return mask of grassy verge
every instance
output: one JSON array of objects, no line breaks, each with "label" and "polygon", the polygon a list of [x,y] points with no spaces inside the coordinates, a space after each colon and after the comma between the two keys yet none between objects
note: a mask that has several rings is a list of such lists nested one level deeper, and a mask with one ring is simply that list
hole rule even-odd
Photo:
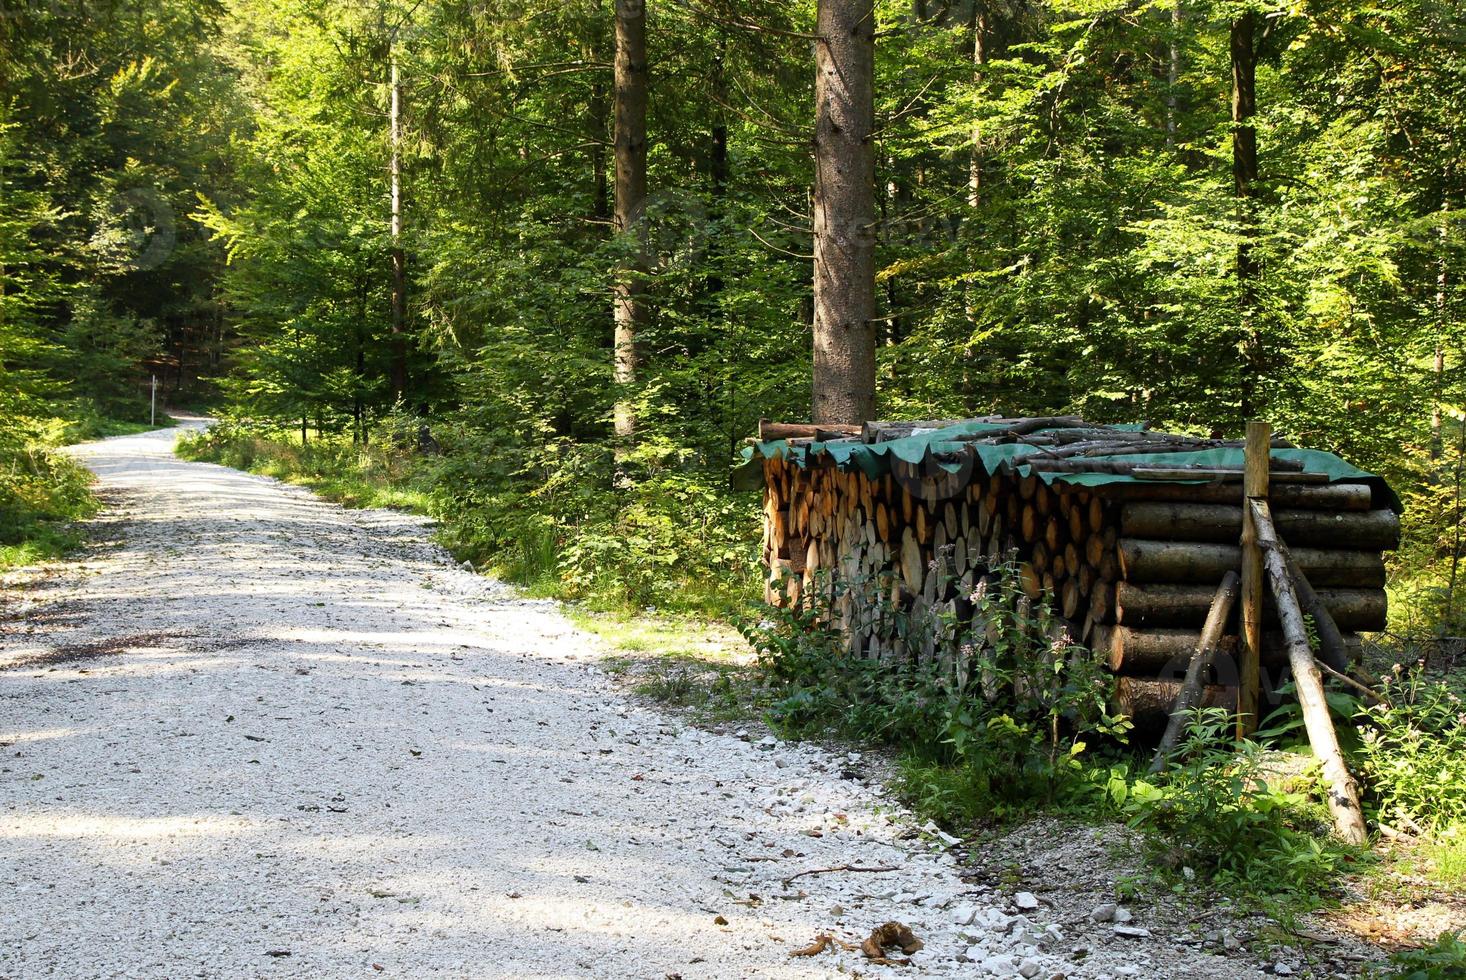
[{"label": "grassy verge", "polygon": [[345,506],[397,508],[430,516],[438,522],[437,538],[453,555],[520,587],[532,596],[556,598],[623,617],[653,610],[674,616],[705,620],[733,615],[754,597],[759,579],[753,567],[752,497],[711,489],[683,471],[651,474],[630,487],[611,491],[607,475],[577,470],[562,474],[545,462],[516,470],[505,457],[445,423],[435,431],[444,444],[429,453],[419,452],[416,420],[389,420],[365,447],[341,436],[271,430],[230,422],[181,441],[177,452],[185,458],[217,463],[301,485]]},{"label": "grassy verge", "polygon": [[75,549],[84,539],[78,522],[95,514],[99,504],[91,489],[92,477],[83,467],[56,450],[62,446],[111,436],[132,434],[158,428],[147,424],[82,413],[31,422],[32,434],[23,439],[12,434],[7,448],[0,449],[0,570],[56,559]]},{"label": "grassy verge", "polygon": [[686,714],[698,725],[717,726],[759,719],[764,708],[746,641],[724,623],[684,616],[678,617],[603,613],[570,606],[571,620],[580,628],[601,638],[615,653],[605,661],[606,668],[639,695]]}]

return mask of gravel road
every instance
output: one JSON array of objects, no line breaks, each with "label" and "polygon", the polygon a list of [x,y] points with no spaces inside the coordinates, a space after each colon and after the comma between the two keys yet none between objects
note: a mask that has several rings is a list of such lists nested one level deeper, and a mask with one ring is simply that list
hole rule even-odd
[{"label": "gravel road", "polygon": [[[19,977],[364,977],[368,976],[688,978],[872,976],[1253,976],[1238,963],[1194,955],[1184,966],[1139,935],[1080,952],[1040,907],[1018,915],[1010,895],[962,882],[941,838],[921,830],[859,777],[860,760],[760,738],[707,733],[624,700],[596,664],[603,653],[550,603],[523,600],[499,584],[456,567],[431,541],[424,520],[390,511],[345,511],[293,486],[171,456],[175,432],[163,431],[78,447],[110,503],[96,528],[103,543],[78,562],[28,574],[24,590],[9,589],[0,623],[0,975]],[[908,967],[870,965],[857,949],[790,957],[825,931],[854,943],[888,919],[908,924],[925,943]],[[790,874],[845,865],[896,870],[811,874],[783,883]]]}]

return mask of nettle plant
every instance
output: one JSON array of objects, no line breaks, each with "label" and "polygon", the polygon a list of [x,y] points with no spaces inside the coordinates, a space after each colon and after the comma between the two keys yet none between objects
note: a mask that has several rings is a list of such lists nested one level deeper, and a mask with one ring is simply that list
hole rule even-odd
[{"label": "nettle plant", "polygon": [[1371,706],[1360,704],[1361,742],[1354,756],[1360,772],[1382,822],[1395,823],[1415,831],[1437,832],[1455,825],[1466,824],[1466,700],[1446,685],[1426,678],[1423,665],[1407,668],[1400,666],[1380,684],[1384,702]]},{"label": "nettle plant", "polygon": [[944,583],[943,601],[902,602],[893,575],[816,581],[793,602],[766,607],[763,621],[743,628],[775,693],[773,720],[789,729],[803,730],[832,727],[863,737],[878,737],[938,761],[972,764],[1053,785],[1061,775],[1077,770],[1089,735],[1124,735],[1129,723],[1109,715],[1114,680],[1087,649],[1075,643],[1053,612],[1047,596],[1035,602],[1024,593],[1013,556],[1008,555],[972,591],[957,595],[953,578]]}]

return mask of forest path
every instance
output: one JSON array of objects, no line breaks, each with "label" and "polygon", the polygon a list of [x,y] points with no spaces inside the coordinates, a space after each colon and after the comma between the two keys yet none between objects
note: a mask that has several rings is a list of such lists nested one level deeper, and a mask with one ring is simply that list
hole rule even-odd
[{"label": "forest path", "polygon": [[[625,701],[595,664],[602,653],[550,603],[522,600],[504,586],[459,568],[430,539],[427,521],[393,511],[346,511],[294,486],[172,456],[173,430],[79,446],[110,504],[98,527],[105,540],[78,563],[57,565],[6,599],[0,643],[0,975],[85,977],[364,976],[716,978],[832,976],[839,969],[886,974],[849,949],[789,958],[822,931],[855,940],[889,918],[909,923],[928,945],[914,957],[919,975],[985,975],[969,956],[1009,976],[1026,957],[1040,978],[1108,976],[1117,964],[1148,961],[1124,940],[1078,965],[1014,941],[1004,896],[963,884],[940,845],[916,833],[849,772],[851,761],[806,746],[768,745],[700,731]],[[792,873],[844,864],[898,867],[893,873],[819,873],[781,884]]]}]

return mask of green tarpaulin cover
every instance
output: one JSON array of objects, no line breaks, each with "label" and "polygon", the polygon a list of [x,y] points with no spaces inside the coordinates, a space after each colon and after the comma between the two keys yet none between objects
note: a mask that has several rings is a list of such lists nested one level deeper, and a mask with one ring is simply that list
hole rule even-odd
[{"label": "green tarpaulin cover", "polygon": [[[1011,443],[997,445],[974,443],[965,439],[1002,434],[1009,426],[978,422],[964,422],[945,428],[922,432],[887,442],[868,444],[855,441],[812,442],[793,445],[783,440],[762,443],[743,449],[744,463],[735,474],[735,487],[754,489],[762,483],[761,458],[786,458],[803,469],[814,458],[827,455],[841,471],[858,469],[871,479],[889,473],[892,458],[912,464],[935,465],[952,474],[975,462],[986,474],[1013,473],[1023,478],[1034,472],[1024,458],[1045,452],[1041,447]],[[1306,471],[1327,474],[1331,482],[1367,482],[1375,486],[1396,511],[1403,510],[1399,500],[1380,477],[1352,465],[1331,452],[1300,449],[1274,449],[1273,457],[1300,461]],[[1240,468],[1245,458],[1242,448],[1218,448],[1192,452],[1106,456],[1104,460],[1169,467],[1196,465],[1223,468]],[[1158,482],[1121,474],[1041,472],[1037,474],[1044,482],[1086,486],[1136,482]],[[1139,425],[1106,426],[1118,432],[1141,430]]]}]

